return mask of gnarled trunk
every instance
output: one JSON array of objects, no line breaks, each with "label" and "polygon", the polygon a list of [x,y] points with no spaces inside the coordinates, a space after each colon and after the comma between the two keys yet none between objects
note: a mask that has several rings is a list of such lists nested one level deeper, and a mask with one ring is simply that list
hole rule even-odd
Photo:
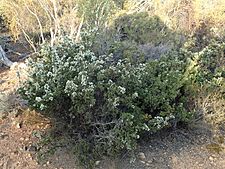
[{"label": "gnarled trunk", "polygon": [[2,63],[3,64],[7,66],[7,67],[11,67],[13,63],[13,62],[9,60],[6,56],[6,54],[1,45],[0,46],[0,67]]}]

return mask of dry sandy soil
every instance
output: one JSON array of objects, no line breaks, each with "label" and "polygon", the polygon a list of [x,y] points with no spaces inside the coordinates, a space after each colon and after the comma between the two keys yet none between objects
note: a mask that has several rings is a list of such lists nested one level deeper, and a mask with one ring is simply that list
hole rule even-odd
[{"label": "dry sandy soil", "polygon": [[[4,69],[0,70],[0,169],[76,169],[83,168],[78,166],[76,158],[74,154],[71,150],[71,146],[67,144],[58,147],[52,155],[48,154],[48,158],[44,159],[41,161],[37,158],[40,153],[37,145],[41,140],[43,138],[38,137],[36,133],[48,132],[51,128],[53,126],[49,119],[36,112],[28,110],[25,105],[26,103],[19,98],[15,93],[15,91],[19,85],[18,71],[23,71],[23,64],[21,63],[11,69]],[[132,157],[126,154],[113,159],[105,158],[96,162],[98,169],[225,169],[225,142],[224,138],[225,134],[225,130],[216,131],[202,122],[198,122],[200,123],[194,124],[187,129],[178,129],[170,131],[164,131],[153,135],[147,136],[145,140],[141,140],[137,149]]]}]

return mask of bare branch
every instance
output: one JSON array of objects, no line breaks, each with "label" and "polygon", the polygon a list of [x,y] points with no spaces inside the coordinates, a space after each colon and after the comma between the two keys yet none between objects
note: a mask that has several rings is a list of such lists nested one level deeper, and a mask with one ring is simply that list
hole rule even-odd
[{"label": "bare branch", "polygon": [[43,44],[45,41],[45,39],[43,33],[43,28],[40,20],[37,14],[30,9],[27,5],[26,3],[25,5],[26,7],[29,12],[34,16],[35,16],[36,19],[39,25],[40,31],[42,42]]}]

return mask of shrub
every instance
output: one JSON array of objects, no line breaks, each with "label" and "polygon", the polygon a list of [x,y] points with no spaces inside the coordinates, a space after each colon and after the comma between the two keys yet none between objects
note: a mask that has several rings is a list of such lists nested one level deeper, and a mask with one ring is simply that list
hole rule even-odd
[{"label": "shrub", "polygon": [[186,108],[185,103],[185,98],[182,94],[182,88],[185,83],[183,76],[185,72],[185,63],[176,56],[164,57],[158,60],[152,60],[145,63],[133,63],[126,59],[115,59],[113,55],[107,55],[97,56],[81,44],[74,43],[68,39],[64,39],[58,44],[53,47],[46,46],[41,51],[39,58],[30,62],[30,66],[31,70],[29,79],[20,90],[24,99],[28,100],[30,106],[36,109],[43,111],[56,117],[67,121],[72,131],[79,134],[82,145],[86,147],[83,151],[88,151],[85,153],[94,153],[98,155],[102,153],[107,154],[111,154],[126,149],[130,150],[135,148],[137,140],[141,137],[144,132],[151,132],[160,130],[164,127],[173,125],[180,121],[188,121],[191,115]]},{"label": "shrub", "polygon": [[160,56],[167,53],[172,50],[178,50],[182,45],[185,39],[181,34],[178,34],[169,29],[157,16],[149,16],[145,11],[140,13],[126,14],[121,15],[111,22],[110,27],[104,29],[99,32],[95,30],[95,34],[91,33],[92,35],[92,40],[88,39],[88,42],[93,42],[90,46],[94,53],[98,55],[114,53],[117,58],[128,58],[134,61],[154,59],[160,58]]},{"label": "shrub", "polygon": [[225,91],[224,81],[225,79],[225,55],[224,57],[225,51],[225,43],[223,42],[213,41],[207,46],[199,53],[199,72],[197,78],[197,82],[201,84],[202,85],[210,85],[215,87],[219,87],[223,90]]},{"label": "shrub", "polygon": [[133,13],[135,14],[124,15],[120,17],[118,17],[115,21],[115,30],[116,28],[121,39],[122,40],[129,40],[134,41],[139,44],[149,43],[158,44],[168,42],[166,41],[171,40],[172,32],[168,29],[166,25],[162,23],[160,19],[156,16],[151,17],[146,13]]},{"label": "shrub", "polygon": [[207,121],[214,124],[221,124],[225,122],[225,112],[224,114],[225,106],[225,56],[224,58],[225,50],[225,46],[224,42],[216,41],[214,40],[200,52],[193,54],[196,56],[195,67],[196,67],[195,72],[196,75],[193,82],[193,86],[191,88],[192,93],[193,91],[195,103],[195,107],[198,113],[197,114],[202,116]]}]

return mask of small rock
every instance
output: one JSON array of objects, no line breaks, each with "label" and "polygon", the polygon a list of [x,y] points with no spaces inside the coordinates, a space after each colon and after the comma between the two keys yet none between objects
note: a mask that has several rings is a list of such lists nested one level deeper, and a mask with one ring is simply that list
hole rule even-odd
[{"label": "small rock", "polygon": [[148,160],[147,163],[149,164],[153,163],[153,160]]},{"label": "small rock", "polygon": [[146,163],[147,168],[149,166],[151,165],[148,163]]},{"label": "small rock", "polygon": [[18,148],[20,151],[24,151],[24,147],[20,147]]},{"label": "small rock", "polygon": [[146,164],[146,162],[144,161],[140,161],[141,163]]},{"label": "small rock", "polygon": [[213,162],[214,158],[210,156],[209,159],[211,162],[212,160]]},{"label": "small rock", "polygon": [[139,160],[144,161],[145,161],[146,157],[144,153],[142,152],[141,151],[138,155]]},{"label": "small rock", "polygon": [[96,161],[95,164],[97,167],[100,163],[100,161]]},{"label": "small rock", "polygon": [[22,136],[20,139],[20,141],[24,141],[25,140]]},{"label": "small rock", "polygon": [[25,151],[34,152],[35,152],[39,149],[37,147],[33,145],[28,145],[30,146],[25,146],[24,149]]},{"label": "small rock", "polygon": [[211,157],[216,158],[217,157],[216,154],[211,154]]},{"label": "small rock", "polygon": [[205,165],[201,163],[201,164],[198,165],[201,167],[203,167]]},{"label": "small rock", "polygon": [[20,129],[22,126],[22,124],[21,123],[17,123],[16,126],[16,128]]},{"label": "small rock", "polygon": [[37,147],[35,146],[30,146],[29,151],[37,151]]}]

